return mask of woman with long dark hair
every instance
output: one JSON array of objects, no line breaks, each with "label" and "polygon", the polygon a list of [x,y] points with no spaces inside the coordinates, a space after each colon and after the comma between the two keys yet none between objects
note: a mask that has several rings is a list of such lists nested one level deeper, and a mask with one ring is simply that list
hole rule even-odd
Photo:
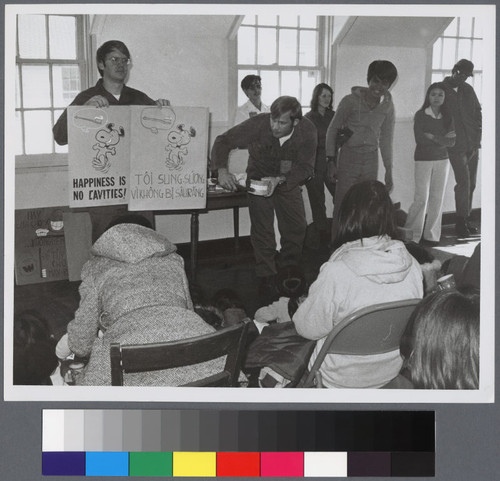
[{"label": "woman with long dark hair", "polygon": [[[328,261],[322,266],[317,280],[311,285],[308,297],[299,307],[293,318],[297,332],[304,338],[318,340],[309,364],[309,368],[316,358],[326,337],[336,324],[355,311],[374,304],[423,297],[422,273],[418,262],[410,255],[402,242],[391,239],[395,232],[394,209],[386,188],[381,182],[372,180],[353,185],[347,192],[340,206],[339,225],[335,242],[336,249]],[[379,388],[397,376],[403,364],[399,349],[383,354],[361,356],[328,354],[320,369],[324,386],[335,388]]]},{"label": "woman with long dark hair", "polygon": [[311,110],[304,116],[313,122],[316,127],[318,137],[318,141],[314,171],[314,176],[306,184],[311,207],[314,225],[320,235],[320,243],[326,247],[329,241],[329,232],[326,213],[324,187],[326,186],[333,198],[335,195],[335,183],[331,182],[327,177],[326,150],[326,133],[329,125],[334,116],[335,112],[332,108],[333,96],[333,90],[327,83],[320,83],[314,88],[310,105]]},{"label": "woman with long dark hair", "polygon": [[436,245],[440,242],[441,230],[443,201],[449,170],[448,148],[455,144],[455,135],[453,119],[447,107],[445,86],[440,82],[431,84],[428,88],[423,105],[416,113],[414,119],[414,131],[416,146],[414,157],[415,161],[415,191],[414,200],[409,212],[405,227],[412,232],[412,241],[419,242],[429,245]]}]

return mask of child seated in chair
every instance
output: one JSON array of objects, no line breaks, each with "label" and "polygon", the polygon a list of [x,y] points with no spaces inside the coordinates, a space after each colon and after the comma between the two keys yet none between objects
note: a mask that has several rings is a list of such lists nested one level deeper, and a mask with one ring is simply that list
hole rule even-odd
[{"label": "child seated in chair", "polygon": [[[80,304],[74,318],[68,325],[68,334],[60,340],[57,350],[59,358],[72,353],[80,357],[91,357],[77,384],[90,385],[111,385],[110,343],[141,344],[185,339],[214,332],[213,328],[194,312],[182,258],[176,252],[176,247],[166,238],[152,229],[148,220],[141,216],[131,214],[116,219],[93,245],[90,258],[82,269],[82,283],[80,287]],[[151,372],[125,374],[124,385],[174,386],[188,383],[223,370],[224,358],[196,365]]]},{"label": "child seated in chair", "polygon": [[[381,303],[423,297],[422,271],[416,259],[411,256],[401,241],[393,240],[396,231],[393,205],[385,186],[377,181],[370,180],[356,184],[349,189],[340,206],[338,233],[334,244],[335,250],[328,261],[321,268],[318,277],[310,288],[308,296],[292,318],[298,333],[305,338],[318,341],[309,362],[311,368],[327,336],[336,324],[358,309]],[[320,368],[323,386],[333,388],[379,388],[397,376],[402,366],[402,359],[398,349],[387,353],[368,355],[327,354]]]},{"label": "child seated in chair", "polygon": [[402,354],[409,354],[405,363],[414,387],[418,389],[479,389],[479,340],[480,302],[479,291],[472,289],[463,292],[453,289],[439,291],[425,298],[416,308],[408,324],[405,336],[410,341],[406,346],[402,345]]},{"label": "child seated in chair", "polygon": [[254,318],[257,323],[281,322],[289,322],[300,304],[304,300],[307,295],[307,285],[304,274],[300,268],[296,266],[287,266],[279,270],[276,277],[276,283],[278,292],[280,296],[278,300],[267,306],[262,307],[256,311]]}]

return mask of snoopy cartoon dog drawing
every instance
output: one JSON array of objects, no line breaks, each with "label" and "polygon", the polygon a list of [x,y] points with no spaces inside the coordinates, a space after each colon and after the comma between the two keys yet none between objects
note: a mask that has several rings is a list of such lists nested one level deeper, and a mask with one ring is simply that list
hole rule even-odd
[{"label": "snoopy cartoon dog drawing", "polygon": [[168,144],[165,148],[167,152],[166,165],[170,170],[179,170],[184,163],[184,158],[188,153],[187,146],[192,138],[196,136],[196,131],[192,126],[188,129],[185,128],[184,124],[177,125],[177,130],[170,131],[167,136]]},{"label": "snoopy cartoon dog drawing", "polygon": [[108,172],[111,166],[111,164],[108,155],[116,155],[116,150],[115,146],[119,143],[121,136],[122,138],[125,134],[123,127],[115,128],[113,123],[108,123],[105,128],[98,131],[95,136],[97,143],[92,146],[93,150],[97,151],[93,159],[92,164],[95,169],[104,173]]}]

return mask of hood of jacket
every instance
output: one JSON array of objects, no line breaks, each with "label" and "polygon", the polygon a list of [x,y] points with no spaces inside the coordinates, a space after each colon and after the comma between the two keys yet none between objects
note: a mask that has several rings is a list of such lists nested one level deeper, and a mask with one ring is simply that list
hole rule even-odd
[{"label": "hood of jacket", "polygon": [[163,236],[151,229],[135,224],[119,224],[109,229],[103,234],[99,238],[94,244],[91,251],[92,255],[104,257],[122,262],[135,263],[139,262],[147,258],[166,256],[176,252],[176,246]]},{"label": "hood of jacket", "polygon": [[[351,89],[351,94],[359,98],[364,100],[363,96],[366,91],[368,91],[368,87],[358,86],[353,86]],[[384,95],[382,100],[381,103],[383,103],[391,101],[392,97],[392,96],[389,90]]]},{"label": "hood of jacket", "polygon": [[413,259],[402,242],[385,237],[372,237],[347,243],[340,247],[332,256],[331,260],[337,259],[343,261],[348,268],[360,277],[365,277],[373,282],[384,284],[389,284],[398,283],[404,280],[408,275],[413,263]]}]

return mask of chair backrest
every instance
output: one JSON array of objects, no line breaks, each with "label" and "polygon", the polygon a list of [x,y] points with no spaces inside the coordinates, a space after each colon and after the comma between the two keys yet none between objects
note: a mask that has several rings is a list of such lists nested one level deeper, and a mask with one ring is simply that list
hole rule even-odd
[{"label": "chair backrest", "polygon": [[226,356],[224,370],[211,376],[184,385],[188,386],[236,386],[237,384],[243,358],[249,324],[249,319],[248,321],[208,334],[182,340],[159,343],[132,345],[122,345],[118,343],[112,343],[110,351],[112,386],[123,386],[123,373],[132,373],[154,371],[192,365]]},{"label": "chair backrest", "polygon": [[363,308],[352,313],[336,325],[327,337],[313,365],[305,382],[306,387],[314,386],[314,379],[324,359],[327,354],[362,355],[382,354],[398,349],[403,334],[410,317],[416,306],[422,299],[410,299],[378,304]]}]

